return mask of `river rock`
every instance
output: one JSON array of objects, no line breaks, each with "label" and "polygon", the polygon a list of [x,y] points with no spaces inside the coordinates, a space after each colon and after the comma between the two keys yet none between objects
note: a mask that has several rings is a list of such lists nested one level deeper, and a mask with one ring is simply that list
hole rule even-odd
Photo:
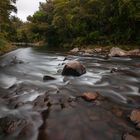
[{"label": "river rock", "polygon": [[99,53],[102,52],[102,48],[95,48],[94,51],[95,53]]},{"label": "river rock", "polygon": [[85,53],[89,54],[93,54],[94,50],[93,49],[85,48],[83,49],[82,49],[79,51]]},{"label": "river rock", "polygon": [[69,61],[64,67],[62,73],[62,75],[71,76],[81,76],[81,75],[86,73],[86,70],[84,65],[83,65],[78,61]]},{"label": "river rock", "polygon": [[132,56],[140,56],[140,49],[133,49],[135,50],[131,50],[127,52],[127,55]]},{"label": "river rock", "polygon": [[9,134],[13,133],[20,128],[25,126],[28,122],[28,121],[22,118],[19,118],[15,116],[11,115],[1,118],[0,119],[0,128],[4,133]]},{"label": "river rock", "polygon": [[82,56],[88,57],[92,57],[94,55],[90,53],[82,53]]},{"label": "river rock", "polygon": [[137,128],[140,128],[140,110],[133,110],[130,115],[130,117],[131,121],[135,123],[136,125],[137,123]]},{"label": "river rock", "polygon": [[139,122],[136,126],[136,128],[140,129],[140,124]]},{"label": "river rock", "polygon": [[43,75],[43,79],[44,83],[46,81],[52,80],[55,80],[55,78],[51,76],[45,75],[44,77]]},{"label": "river rock", "polygon": [[33,123],[31,123],[27,124],[27,125],[23,127],[18,136],[18,139],[20,139],[24,137],[25,140],[25,138],[28,139],[30,138],[31,140],[31,138],[35,132],[34,131],[35,125],[34,127]]},{"label": "river rock", "polygon": [[98,93],[94,92],[86,92],[82,94],[81,97],[86,100],[88,101],[92,101],[97,99],[98,95]]},{"label": "river rock", "polygon": [[70,53],[75,54],[79,52],[79,48],[72,48],[74,49],[70,50]]},{"label": "river rock", "polygon": [[126,51],[121,49],[117,47],[113,47],[110,51],[109,56],[113,57],[116,56],[126,56],[127,55]]},{"label": "river rock", "polygon": [[138,138],[137,138],[131,134],[128,133],[123,136],[123,140],[138,140]]}]

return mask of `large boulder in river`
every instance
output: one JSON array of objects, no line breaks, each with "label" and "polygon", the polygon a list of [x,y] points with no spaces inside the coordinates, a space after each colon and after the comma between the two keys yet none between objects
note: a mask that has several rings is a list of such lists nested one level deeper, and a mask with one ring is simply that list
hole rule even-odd
[{"label": "large boulder in river", "polygon": [[113,57],[114,56],[126,56],[127,55],[126,51],[121,49],[117,47],[113,47],[110,51],[109,56]]},{"label": "large boulder in river", "polygon": [[86,70],[84,65],[83,65],[78,61],[71,61],[67,63],[64,67],[62,73],[62,75],[71,76],[81,76],[81,75],[86,73]]}]

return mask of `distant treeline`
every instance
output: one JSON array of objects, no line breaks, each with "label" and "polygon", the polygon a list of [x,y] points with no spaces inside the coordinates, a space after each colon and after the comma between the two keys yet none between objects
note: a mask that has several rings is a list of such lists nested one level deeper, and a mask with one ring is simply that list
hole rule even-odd
[{"label": "distant treeline", "polygon": [[[55,47],[61,46],[66,47],[77,46],[96,45],[94,44],[101,45],[112,45],[116,44],[127,45],[127,44],[140,45],[140,0],[48,0],[44,3],[40,3],[39,10],[35,12],[33,16],[28,16],[28,22],[24,23],[16,17],[8,17],[9,21],[5,20],[1,26],[4,31],[1,31],[8,40],[16,42],[37,42],[44,41],[48,46]],[[1,2],[8,1],[10,0],[1,0]],[[10,4],[11,3],[16,2],[11,0]],[[16,10],[14,6],[12,10]]]},{"label": "distant treeline", "polygon": [[56,46],[83,45],[102,44],[100,45],[119,44],[140,44],[140,0],[49,0],[45,3],[41,3],[39,10],[35,12],[33,16],[29,16],[28,19],[30,23],[30,30],[33,34],[33,39],[38,40],[43,40],[48,43],[49,46]]}]

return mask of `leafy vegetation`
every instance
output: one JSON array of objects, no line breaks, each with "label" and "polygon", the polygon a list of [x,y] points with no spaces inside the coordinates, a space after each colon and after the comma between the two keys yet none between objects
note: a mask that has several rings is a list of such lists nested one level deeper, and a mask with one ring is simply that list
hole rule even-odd
[{"label": "leafy vegetation", "polygon": [[139,0],[48,0],[44,3],[40,3],[39,10],[35,12],[33,16],[28,16],[28,22],[23,23],[19,18],[9,15],[12,11],[16,12],[16,5],[15,7],[16,0],[0,0],[0,43],[1,49],[5,44],[5,40],[12,42],[43,42],[47,43],[47,47],[74,47],[100,45],[131,45],[140,45],[140,32],[139,28],[140,22],[140,4]]},{"label": "leafy vegetation", "polygon": [[9,37],[9,29],[13,29],[10,27],[11,20],[10,22],[10,16],[11,12],[16,12],[17,10],[15,6],[16,0],[0,0],[0,52],[7,49],[7,47],[8,49],[10,45],[7,43],[7,41]]},{"label": "leafy vegetation", "polygon": [[137,0],[49,0],[45,3],[41,3],[39,10],[35,12],[33,16],[29,16],[28,19],[30,23],[29,28],[33,40],[38,41],[43,40],[48,43],[48,45],[53,47],[60,46],[76,46],[97,44],[99,45],[122,44],[140,44],[140,32],[139,28],[140,22],[140,2]]}]

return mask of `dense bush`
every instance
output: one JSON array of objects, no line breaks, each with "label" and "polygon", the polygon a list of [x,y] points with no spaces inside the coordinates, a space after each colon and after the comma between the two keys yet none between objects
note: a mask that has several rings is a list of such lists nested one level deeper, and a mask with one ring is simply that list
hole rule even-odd
[{"label": "dense bush", "polygon": [[30,32],[32,32],[33,39],[36,36],[38,36],[38,40],[43,40],[47,42],[49,46],[62,46],[64,43],[66,47],[68,43],[70,46],[75,45],[81,45],[104,44],[108,45],[109,44],[140,44],[139,38],[140,32],[139,28],[140,22],[140,14],[139,10],[140,6],[140,2],[137,0],[49,0],[46,2],[40,4],[39,11],[35,12],[35,14],[31,17],[30,15],[28,18],[31,26],[29,28]]}]

